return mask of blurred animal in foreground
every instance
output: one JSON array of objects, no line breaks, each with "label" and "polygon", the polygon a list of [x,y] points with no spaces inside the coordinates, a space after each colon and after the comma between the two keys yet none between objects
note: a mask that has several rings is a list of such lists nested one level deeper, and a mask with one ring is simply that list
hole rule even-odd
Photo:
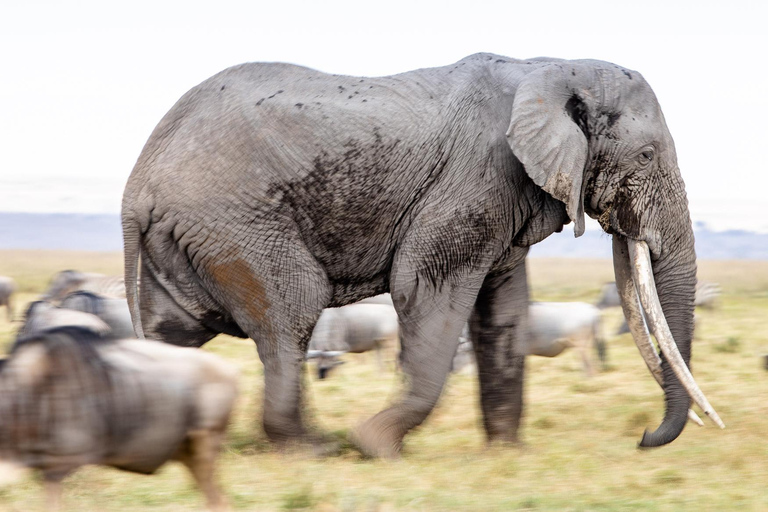
[{"label": "blurred animal in foreground", "polygon": [[125,298],[124,276],[111,276],[98,273],[84,272],[72,270],[66,270],[58,273],[52,279],[46,292],[42,295],[41,299],[53,302],[58,302],[64,299],[64,297],[76,291],[81,290],[93,292],[108,297],[121,298]]},{"label": "blurred animal in foreground", "polygon": [[[601,311],[595,306],[581,302],[532,302],[529,307],[528,324],[528,338],[524,348],[525,355],[534,355],[546,357],[555,357],[571,346],[579,350],[585,372],[591,377],[594,373],[594,367],[592,363],[591,350],[593,346],[602,364],[606,364],[607,348],[602,333]],[[458,371],[474,362],[474,356],[467,326],[464,328],[453,362],[453,371]]]},{"label": "blurred animal in foreground", "polygon": [[109,326],[110,332],[107,337],[116,339],[121,338],[134,338],[135,334],[126,298],[111,298],[87,291],[78,291],[66,296],[61,302],[60,307],[92,314],[99,318]]},{"label": "blurred animal in foreground", "polygon": [[360,353],[375,350],[379,367],[383,369],[382,350],[385,343],[398,337],[398,317],[392,305],[365,302],[353,304],[338,308],[325,309],[318,320],[309,343],[307,358],[317,361],[318,378],[324,379],[333,368],[344,363],[337,358],[345,352]]},{"label": "blurred animal in foreground", "polygon": [[88,329],[68,325],[18,338],[0,370],[0,459],[42,471],[49,509],[58,509],[61,495],[61,480],[84,464],[100,464],[142,474],[152,474],[168,460],[178,460],[187,466],[204,494],[210,510],[223,510],[226,504],[214,481],[214,465],[237,393],[237,370],[214,354],[189,348],[181,348],[154,341],[130,339],[106,340]]},{"label": "blurred animal in foreground", "polygon": [[59,307],[45,301],[35,301],[30,304],[25,313],[24,323],[19,330],[17,337],[21,338],[40,333],[44,331],[61,327],[76,326],[89,330],[101,336],[109,337],[110,328],[104,321],[92,314]]},{"label": "blurred animal in foreground", "polygon": [[13,311],[11,298],[17,287],[15,282],[12,278],[5,276],[0,276],[0,307],[5,306],[7,311],[6,312],[8,321],[13,321]]}]

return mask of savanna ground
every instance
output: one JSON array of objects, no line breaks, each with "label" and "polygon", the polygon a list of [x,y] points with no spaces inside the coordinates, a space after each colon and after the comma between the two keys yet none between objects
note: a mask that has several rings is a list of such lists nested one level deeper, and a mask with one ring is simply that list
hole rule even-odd
[{"label": "savanna ground", "polygon": [[[235,362],[242,370],[242,392],[219,465],[219,479],[235,510],[395,511],[480,510],[484,511],[537,510],[768,510],[768,372],[762,368],[762,355],[768,353],[768,262],[701,261],[699,279],[719,282],[724,292],[719,309],[702,311],[693,352],[694,376],[729,428],[721,431],[709,421],[703,429],[690,423],[679,439],[666,447],[642,452],[635,447],[645,428],[658,426],[663,414],[663,395],[643,363],[629,335],[609,337],[609,368],[590,379],[584,376],[577,352],[571,350],[554,359],[532,358],[527,365],[526,411],[522,431],[525,447],[485,446],[474,374],[452,375],[436,410],[421,428],[408,436],[400,461],[366,460],[343,441],[341,455],[322,459],[303,452],[279,453],[269,445],[259,425],[263,374],[252,342],[221,336],[204,348]],[[202,498],[181,466],[172,462],[151,478],[99,467],[86,467],[65,481],[65,510],[202,510]],[[306,372],[308,403],[314,423],[343,440],[351,428],[392,401],[402,381],[391,365],[380,373],[373,355],[347,355],[345,364],[323,382]],[[12,275],[20,285],[16,306],[17,314],[42,291],[53,272],[69,268],[116,274],[122,272],[121,254],[29,251],[0,251],[0,275]],[[529,264],[533,298],[540,300],[595,301],[602,282],[613,280],[610,261],[563,259],[532,259]],[[42,485],[31,476],[0,492],[0,511],[43,510]],[[0,345],[7,349],[18,324],[12,325],[0,313]],[[607,312],[605,331],[616,332],[619,310]]]}]

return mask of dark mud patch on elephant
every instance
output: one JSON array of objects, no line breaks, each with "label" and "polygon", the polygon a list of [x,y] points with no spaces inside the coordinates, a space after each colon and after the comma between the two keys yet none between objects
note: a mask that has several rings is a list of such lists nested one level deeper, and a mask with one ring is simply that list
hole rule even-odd
[{"label": "dark mud patch on elephant", "polygon": [[332,283],[363,283],[372,279],[377,279],[376,290],[385,285],[381,277],[390,269],[398,234],[397,224],[425,191],[423,182],[427,180],[417,169],[411,172],[412,154],[419,154],[422,162],[428,160],[430,151],[439,162],[439,144],[429,148],[425,157],[425,147],[415,148],[403,143],[399,138],[385,138],[375,126],[367,136],[348,139],[338,150],[324,149],[312,158],[310,167],[297,173],[299,178],[271,186],[266,194],[280,205],[296,224],[304,244],[325,269]]}]

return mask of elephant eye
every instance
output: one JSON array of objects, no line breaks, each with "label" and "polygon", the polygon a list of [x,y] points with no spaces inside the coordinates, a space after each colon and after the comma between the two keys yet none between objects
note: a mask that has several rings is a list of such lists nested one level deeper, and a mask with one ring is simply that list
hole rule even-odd
[{"label": "elephant eye", "polygon": [[654,157],[654,151],[649,149],[641,152],[638,156],[638,160],[641,165],[646,165],[650,163],[653,159]]}]

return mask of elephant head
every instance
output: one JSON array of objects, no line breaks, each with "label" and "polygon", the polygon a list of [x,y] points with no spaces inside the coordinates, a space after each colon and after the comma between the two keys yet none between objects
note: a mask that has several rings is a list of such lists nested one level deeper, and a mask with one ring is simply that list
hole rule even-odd
[{"label": "elephant head", "polygon": [[[507,138],[511,148],[532,180],[552,196],[565,204],[568,216],[575,224],[575,236],[584,232],[584,213],[596,219],[606,232],[613,235],[615,271],[623,308],[634,337],[649,367],[656,372],[665,394],[666,413],[657,431],[645,433],[639,446],[648,447],[663,445],[675,439],[685,426],[691,397],[717,423],[722,425],[689,373],[696,278],[694,240],[686,196],[673,141],[654,93],[640,74],[609,63],[594,61],[553,61],[525,75],[516,91]],[[640,314],[637,292],[662,351],[661,355],[650,349],[650,340]]]}]

